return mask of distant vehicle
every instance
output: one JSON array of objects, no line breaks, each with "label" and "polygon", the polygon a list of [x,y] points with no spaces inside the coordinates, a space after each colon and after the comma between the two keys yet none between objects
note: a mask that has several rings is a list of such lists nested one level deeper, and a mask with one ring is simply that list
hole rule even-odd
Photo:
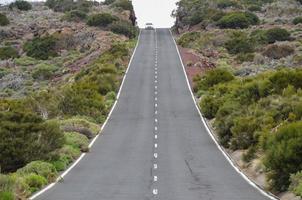
[{"label": "distant vehicle", "polygon": [[152,23],[146,23],[145,28],[147,30],[154,30],[154,27]]}]

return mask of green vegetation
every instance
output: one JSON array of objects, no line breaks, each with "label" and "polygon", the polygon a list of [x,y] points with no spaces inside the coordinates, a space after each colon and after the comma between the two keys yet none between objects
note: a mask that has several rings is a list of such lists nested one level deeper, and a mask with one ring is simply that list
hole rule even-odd
[{"label": "green vegetation", "polygon": [[88,17],[87,23],[89,26],[93,26],[106,27],[116,21],[118,21],[118,19],[117,17],[112,15],[108,13],[101,13],[99,14],[94,14]]},{"label": "green vegetation", "polygon": [[254,52],[254,42],[250,39],[246,33],[239,31],[235,31],[237,32],[233,32],[229,40],[225,43],[225,47],[231,55],[232,54],[243,54],[250,53]]},{"label": "green vegetation", "polygon": [[302,17],[296,17],[295,19],[294,17],[293,24],[298,25],[296,24],[301,24],[302,22]]},{"label": "green vegetation", "polygon": [[252,5],[248,7],[248,10],[252,12],[260,12],[262,9],[262,7],[257,5]]},{"label": "green vegetation", "polygon": [[17,50],[15,48],[8,46],[4,46],[6,47],[0,47],[0,60],[4,60],[12,58],[16,58],[19,57]]},{"label": "green vegetation", "polygon": [[76,22],[84,20],[88,17],[87,16],[86,12],[79,10],[72,10],[68,12],[64,15],[63,19],[69,21],[76,21]]},{"label": "green vegetation", "polygon": [[273,43],[277,41],[285,41],[290,39],[290,34],[286,29],[278,28],[274,28],[270,29],[266,31],[266,35],[268,43]]},{"label": "green vegetation", "polygon": [[84,12],[88,12],[93,3],[92,1],[82,0],[75,1],[73,0],[47,0],[45,4],[47,6],[51,9],[52,9],[56,12],[66,12],[74,10],[79,10]]},{"label": "green vegetation", "polygon": [[126,10],[133,11],[133,6],[131,1],[129,0],[117,0],[112,4],[114,7],[123,8],[121,9]]},{"label": "green vegetation", "polygon": [[110,30],[114,33],[121,34],[126,36],[131,39],[131,38],[135,38],[138,34],[138,29],[132,25],[132,24],[126,21],[115,21],[117,22],[113,22],[110,26]]},{"label": "green vegetation", "polygon": [[33,78],[36,79],[41,80],[45,80],[49,79],[54,76],[54,74],[57,69],[57,67],[50,65],[44,64],[40,64],[36,66],[32,74]]},{"label": "green vegetation", "polygon": [[224,9],[230,7],[237,7],[239,6],[237,2],[230,0],[221,0],[217,3],[217,7],[221,9]]},{"label": "green vegetation", "polygon": [[264,55],[270,58],[274,59],[278,59],[289,56],[295,52],[295,49],[292,47],[288,45],[277,45],[274,44],[270,45],[264,50],[263,55]]},{"label": "green vegetation", "polygon": [[5,26],[9,24],[10,23],[8,19],[5,14],[0,13],[0,26]]},{"label": "green vegetation", "polygon": [[259,20],[257,16],[252,13],[248,12],[231,12],[222,17],[217,23],[217,25],[221,28],[239,28],[244,29],[242,28],[247,28],[251,25],[255,25],[259,23]]},{"label": "green vegetation", "polygon": [[27,11],[32,9],[32,5],[27,1],[21,0],[16,0],[16,1],[10,4],[9,7],[11,9],[16,8],[20,10]]},{"label": "green vegetation", "polygon": [[43,37],[35,37],[33,40],[26,43],[25,43],[24,47],[23,47],[28,57],[29,56],[38,59],[42,60],[46,60],[50,57],[55,57],[58,55],[56,51],[56,43],[57,41],[55,37],[51,36],[47,36]]}]

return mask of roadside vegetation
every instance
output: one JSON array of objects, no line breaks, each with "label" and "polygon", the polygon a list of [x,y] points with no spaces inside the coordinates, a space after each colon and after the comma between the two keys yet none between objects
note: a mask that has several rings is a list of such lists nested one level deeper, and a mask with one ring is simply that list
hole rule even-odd
[{"label": "roadside vegetation", "polygon": [[[0,133],[0,200],[25,199],[50,183],[60,179],[60,173],[64,170],[84,152],[89,152],[89,142],[98,134],[116,98],[116,94],[119,88],[135,44],[138,31],[132,24],[129,13],[129,18],[122,17],[114,10],[117,6],[119,11],[132,9],[129,5],[129,1],[120,1],[123,3],[107,6],[116,23],[108,23],[108,28],[104,29],[98,25],[94,28],[87,25],[91,16],[109,16],[99,11],[104,6],[87,1],[65,1],[49,0],[44,4],[56,12],[53,12],[43,6],[39,7],[41,3],[28,4],[24,1],[16,1],[8,7],[1,7],[6,13],[15,12],[10,18],[16,23],[20,10],[30,13],[32,8],[41,12],[42,18],[46,12],[52,13],[48,20],[53,18],[67,20],[75,26],[83,26],[79,35],[64,27],[59,31],[37,34],[28,39],[18,32],[14,37],[20,37],[15,40],[6,35],[0,35],[4,40],[0,42]],[[98,12],[90,13],[90,9]],[[44,27],[48,26],[48,22],[45,22]],[[9,28],[14,25],[6,24]],[[53,28],[49,24],[49,29]]]},{"label": "roadside vegetation", "polygon": [[199,107],[211,126],[219,141],[232,155],[241,155],[241,158],[234,158],[239,165],[246,170],[258,181],[265,177],[265,181],[256,182],[276,194],[280,194],[281,199],[293,194],[302,197],[302,169],[301,138],[302,106],[302,69],[302,45],[301,16],[302,6],[300,1],[296,0],[281,1],[277,0],[260,0],[254,1],[244,0],[238,1],[224,0],[200,1],[182,0],[177,3],[178,7],[172,14],[176,19],[174,30],[178,35],[177,40],[191,84],[199,103]]}]

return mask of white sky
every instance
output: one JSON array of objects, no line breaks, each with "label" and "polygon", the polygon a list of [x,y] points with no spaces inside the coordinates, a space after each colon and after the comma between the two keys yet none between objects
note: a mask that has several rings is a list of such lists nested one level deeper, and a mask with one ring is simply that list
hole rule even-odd
[{"label": "white sky", "polygon": [[[174,20],[171,16],[172,11],[176,8],[176,7],[175,3],[179,0],[132,0],[136,14],[138,22],[139,27],[144,27],[146,22],[150,22],[154,24],[157,28],[165,27],[165,28],[173,26],[174,22]],[[6,3],[14,1],[15,0],[0,0],[0,3]]]}]

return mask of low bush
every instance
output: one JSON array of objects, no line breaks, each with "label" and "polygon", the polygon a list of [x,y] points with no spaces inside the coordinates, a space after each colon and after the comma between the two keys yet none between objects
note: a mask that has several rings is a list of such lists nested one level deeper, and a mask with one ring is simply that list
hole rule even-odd
[{"label": "low bush", "polygon": [[215,98],[211,96],[205,96],[201,99],[200,104],[199,104],[203,114],[206,118],[210,119],[214,118],[219,108],[220,104],[220,102]]},{"label": "low bush", "polygon": [[45,177],[38,175],[34,173],[31,173],[27,175],[25,177],[24,176],[26,184],[30,187],[29,188],[30,192],[33,193],[39,190],[48,183],[47,179]]},{"label": "low bush", "polygon": [[290,183],[289,190],[293,192],[298,196],[302,197],[302,172],[300,171],[296,173],[291,175],[290,178]]},{"label": "low bush", "polygon": [[247,28],[251,25],[255,25],[259,23],[259,19],[255,14],[248,12],[231,12],[222,17],[217,23],[217,25],[221,28],[239,28],[244,29],[242,28]]},{"label": "low bush", "polygon": [[19,57],[17,50],[15,48],[8,46],[4,47],[0,47],[0,60],[4,60],[12,58],[16,58]]},{"label": "low bush", "polygon": [[238,54],[242,53],[243,54],[250,53],[254,52],[254,44],[252,40],[248,37],[246,33],[238,31],[235,32],[234,31],[230,38],[225,44],[225,48],[227,49],[230,54]]},{"label": "low bush", "polygon": [[224,9],[230,7],[238,7],[239,5],[238,6],[237,2],[230,0],[221,0],[217,3],[217,7],[221,9]]},{"label": "low bush", "polygon": [[114,7],[118,7],[123,9],[124,10],[134,11],[133,10],[133,6],[131,1],[129,0],[116,0],[113,4]]},{"label": "low bush", "polygon": [[9,24],[10,23],[8,19],[5,14],[0,13],[0,26],[5,26]]},{"label": "low bush", "polygon": [[15,62],[17,65],[24,66],[36,65],[39,61],[40,60],[37,60],[31,57],[25,56],[21,56],[23,57],[20,57],[16,59],[15,58]]},{"label": "low bush", "polygon": [[20,10],[27,11],[32,9],[32,5],[27,1],[23,0],[16,0],[16,1],[10,4],[9,7],[11,9],[16,8]]},{"label": "low bush", "polygon": [[132,24],[126,21],[114,21],[110,26],[110,30],[114,33],[118,34],[122,34],[126,36],[131,39],[136,37],[138,33],[138,31],[136,27],[132,26]]},{"label": "low bush", "polygon": [[292,55],[295,51],[296,50],[292,47],[288,45],[277,45],[274,44],[270,45],[264,50],[263,55],[273,59],[278,59]]},{"label": "low bush", "polygon": [[65,135],[66,144],[79,149],[83,152],[87,152],[89,149],[88,144],[89,146],[89,141],[87,137],[79,133],[75,132],[67,132],[63,135]]},{"label": "low bush", "polygon": [[50,57],[55,57],[58,55],[56,51],[56,44],[57,40],[52,36],[47,36],[43,37],[36,37],[31,41],[25,43],[24,47],[23,47],[28,57],[29,56],[38,59],[42,60],[46,60]]},{"label": "low bush", "polygon": [[296,24],[301,24],[302,22],[302,17],[296,17],[295,19],[294,17],[293,24],[298,25]]},{"label": "low bush", "polygon": [[273,28],[271,29],[270,29],[266,31],[266,35],[268,42],[269,43],[273,43],[277,41],[285,41],[290,39],[290,34],[286,29],[280,28]]},{"label": "low bush", "polygon": [[239,63],[248,62],[253,62],[254,58],[255,58],[255,54],[253,53],[240,53],[236,56],[235,60],[239,62]]},{"label": "low bush", "polygon": [[41,64],[37,65],[33,71],[32,76],[34,79],[41,80],[47,80],[53,77],[55,72],[58,68],[52,65],[44,64]]},{"label": "low bush", "polygon": [[115,2],[117,0],[106,0],[102,3],[105,5],[109,5]]},{"label": "low bush", "polygon": [[271,135],[268,141],[266,152],[266,156],[264,164],[270,171],[269,178],[271,185],[272,189],[279,191],[283,191],[287,189],[290,183],[290,174],[296,173],[302,169],[302,122],[296,122],[284,126],[279,129],[277,133]]},{"label": "low bush", "polygon": [[252,12],[258,12],[262,11],[262,7],[257,5],[252,5],[248,7],[248,10]]},{"label": "low bush", "polygon": [[34,160],[42,159],[46,157],[48,153],[62,146],[64,141],[64,136],[56,123],[52,123],[44,122],[42,118],[33,113],[27,112],[16,112],[11,111],[7,112],[0,112],[0,140],[1,138],[0,149],[1,152],[0,157],[0,164],[2,172],[9,172],[14,171],[19,168]]},{"label": "low bush", "polygon": [[77,116],[64,120],[60,121],[61,128],[62,127],[68,127],[68,126],[80,128],[85,128],[92,132],[94,136],[98,134],[100,131],[100,126],[98,124],[91,122],[85,118]]},{"label": "low bush", "polygon": [[16,173],[20,175],[25,176],[31,174],[35,174],[45,178],[48,182],[51,182],[55,180],[58,174],[54,166],[51,164],[47,162],[41,161],[32,161],[22,168],[18,169]]},{"label": "low bush", "polygon": [[45,5],[52,9],[56,12],[68,12],[74,10],[79,10],[87,13],[88,12],[89,12],[91,6],[92,6],[94,2],[92,2],[85,0],[80,0],[76,1],[72,0],[46,0],[46,1]]},{"label": "low bush", "polygon": [[78,22],[86,19],[87,18],[87,14],[85,12],[78,10],[72,10],[68,12],[64,15],[63,19],[69,21],[74,21]]},{"label": "low bush", "polygon": [[0,199],[3,200],[14,200],[15,198],[13,192],[5,191],[0,191]]},{"label": "low bush", "polygon": [[201,37],[201,33],[199,32],[190,32],[183,34],[177,41],[177,43],[181,46],[186,48],[189,47],[190,43],[194,42],[199,38]]},{"label": "low bush", "polygon": [[108,13],[102,13],[98,14],[94,14],[89,16],[87,22],[88,25],[91,26],[106,27],[112,23],[116,21],[118,21],[118,19],[117,17],[112,15]]}]

